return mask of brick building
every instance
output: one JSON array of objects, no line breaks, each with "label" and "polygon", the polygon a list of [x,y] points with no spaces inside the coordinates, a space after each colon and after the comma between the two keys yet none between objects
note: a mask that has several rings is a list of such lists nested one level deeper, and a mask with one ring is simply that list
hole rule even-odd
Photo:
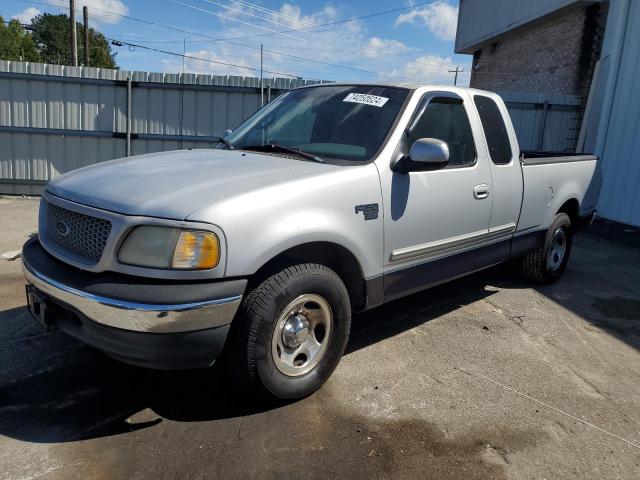
[{"label": "brick building", "polygon": [[473,60],[471,74],[471,86],[483,89],[517,91],[533,93],[543,92],[587,96],[595,64],[600,54],[607,8],[605,4],[597,3],[589,5],[573,4],[552,14],[543,21],[534,21],[512,30],[479,46],[475,45],[458,53],[473,53]]},{"label": "brick building", "polygon": [[640,69],[640,0],[460,0],[455,52],[473,55],[470,86],[504,93],[511,92],[576,95],[581,98],[581,107],[576,113],[574,133],[576,150],[597,153],[601,158],[603,179],[598,213],[607,218],[634,225],[640,226],[640,90],[636,85]]}]

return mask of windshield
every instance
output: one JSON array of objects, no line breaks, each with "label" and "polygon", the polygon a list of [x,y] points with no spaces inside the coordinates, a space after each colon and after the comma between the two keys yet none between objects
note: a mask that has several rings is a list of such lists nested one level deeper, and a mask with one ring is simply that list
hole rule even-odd
[{"label": "windshield", "polygon": [[368,161],[377,153],[396,118],[408,94],[405,89],[376,86],[323,86],[294,90],[279,97],[252,116],[226,138],[236,149],[241,149],[274,144],[299,150],[319,157],[359,161]]}]

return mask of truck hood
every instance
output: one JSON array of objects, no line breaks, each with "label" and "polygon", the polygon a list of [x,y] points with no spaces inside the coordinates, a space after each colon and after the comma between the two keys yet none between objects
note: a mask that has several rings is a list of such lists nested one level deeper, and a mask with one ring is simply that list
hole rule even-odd
[{"label": "truck hood", "polygon": [[48,192],[71,201],[128,215],[138,215],[183,220],[193,211],[210,203],[268,185],[281,180],[293,178],[336,167],[330,165],[272,155],[216,149],[202,149],[154,153],[110,161],[75,170],[51,181],[46,188]]}]

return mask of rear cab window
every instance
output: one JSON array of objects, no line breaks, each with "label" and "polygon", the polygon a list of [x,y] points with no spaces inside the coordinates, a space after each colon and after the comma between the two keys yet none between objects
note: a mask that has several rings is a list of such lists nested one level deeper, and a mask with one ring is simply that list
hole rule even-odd
[{"label": "rear cab window", "polygon": [[509,137],[503,117],[495,101],[489,97],[481,95],[474,95],[474,102],[478,111],[487,143],[491,159],[495,165],[505,165],[511,162],[513,155]]}]

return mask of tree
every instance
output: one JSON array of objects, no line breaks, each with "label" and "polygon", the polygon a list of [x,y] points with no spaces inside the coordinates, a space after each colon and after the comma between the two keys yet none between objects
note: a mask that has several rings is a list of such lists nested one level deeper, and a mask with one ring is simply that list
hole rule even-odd
[{"label": "tree", "polygon": [[[70,65],[72,61],[72,54],[70,44],[70,21],[67,15],[54,15],[45,13],[32,18],[33,39],[38,47],[43,61],[47,63]],[[91,67],[112,68],[117,69],[118,67],[115,61],[115,54],[111,50],[109,43],[103,34],[90,27],[89,34],[89,63]],[[78,21],[77,26],[78,36],[77,40],[79,56],[81,60],[84,46],[83,26]]]},{"label": "tree", "polygon": [[0,15],[0,59],[5,60],[30,61],[39,62],[41,58],[31,35],[23,27],[18,20],[13,19],[7,24]]}]

